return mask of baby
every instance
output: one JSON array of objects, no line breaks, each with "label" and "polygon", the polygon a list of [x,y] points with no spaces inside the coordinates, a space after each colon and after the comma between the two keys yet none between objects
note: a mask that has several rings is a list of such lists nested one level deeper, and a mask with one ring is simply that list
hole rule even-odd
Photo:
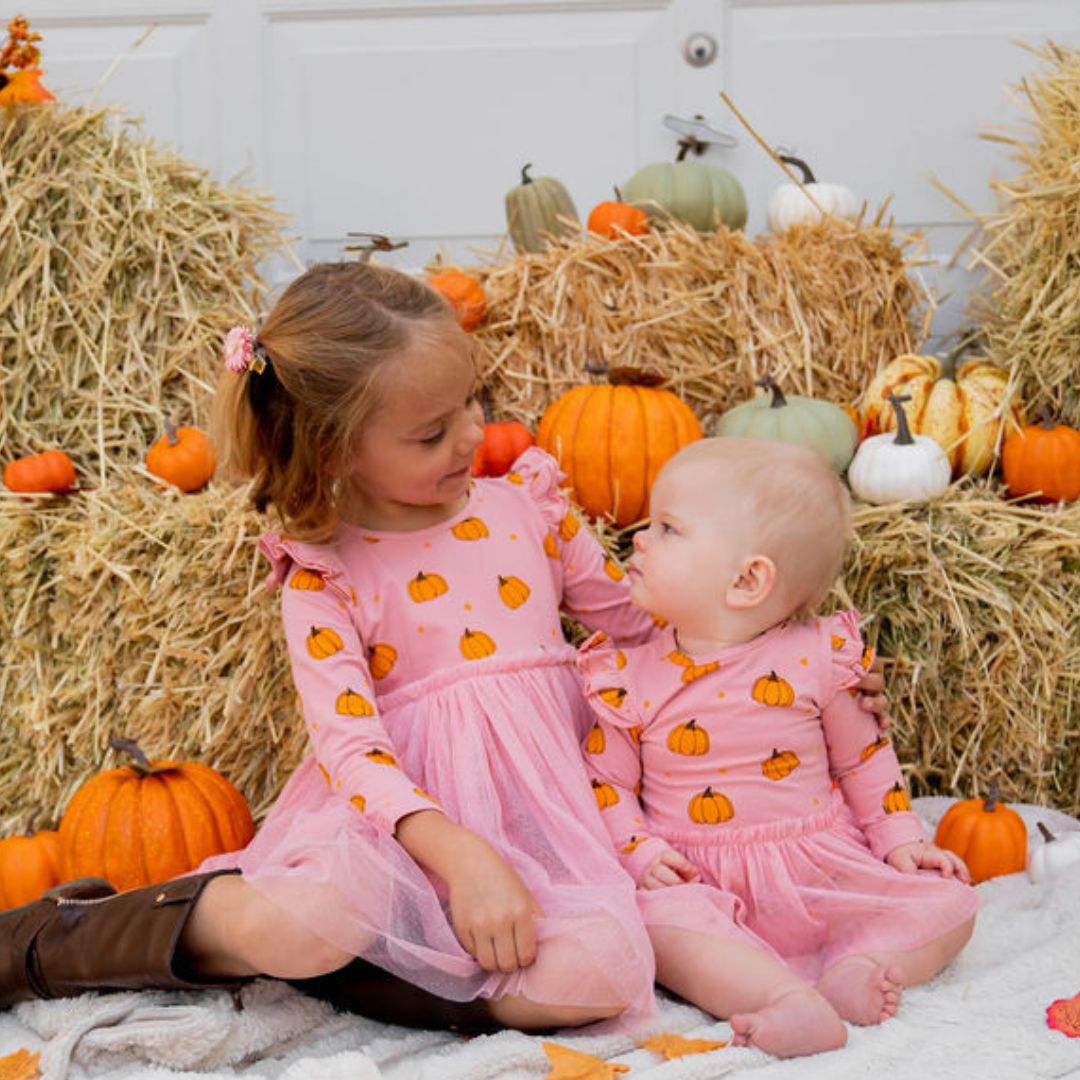
[{"label": "baby", "polygon": [[874,1025],[896,1013],[902,987],[927,981],[953,959],[971,935],[977,902],[962,861],[927,842],[913,812],[893,748],[855,698],[854,688],[873,657],[861,640],[857,612],[803,618],[823,601],[841,567],[852,515],[846,488],[815,452],[780,442],[726,438],[696,441],[665,464],[652,489],[650,526],[636,534],[629,570],[632,602],[668,622],[662,634],[643,644],[622,649],[599,633],[583,645],[578,662],[596,720],[584,743],[595,795],[623,863],[637,882],[662,984],[715,1015],[730,1018],[736,1045],[754,1045],[783,1057],[836,1049],[847,1040],[843,1021]]}]

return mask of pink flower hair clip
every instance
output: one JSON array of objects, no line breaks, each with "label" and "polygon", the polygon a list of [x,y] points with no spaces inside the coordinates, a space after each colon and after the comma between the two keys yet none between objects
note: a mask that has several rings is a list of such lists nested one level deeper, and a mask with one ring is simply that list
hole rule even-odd
[{"label": "pink flower hair clip", "polygon": [[238,324],[231,329],[226,336],[223,351],[224,365],[230,371],[240,375],[251,369],[258,374],[265,370],[266,361],[261,349],[256,345],[254,333],[248,325]]}]

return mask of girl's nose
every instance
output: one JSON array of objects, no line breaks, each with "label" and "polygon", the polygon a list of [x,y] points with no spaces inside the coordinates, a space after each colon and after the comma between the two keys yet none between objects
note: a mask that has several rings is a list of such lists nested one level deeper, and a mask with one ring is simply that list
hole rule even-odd
[{"label": "girl's nose", "polygon": [[645,544],[645,534],[648,529],[639,529],[633,536],[633,546],[636,551],[643,551]]}]

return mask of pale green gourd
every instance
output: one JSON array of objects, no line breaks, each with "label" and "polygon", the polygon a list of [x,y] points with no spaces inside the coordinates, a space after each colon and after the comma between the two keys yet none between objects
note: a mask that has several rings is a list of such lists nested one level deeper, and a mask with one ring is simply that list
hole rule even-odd
[{"label": "pale green gourd", "polygon": [[574,232],[578,216],[573,200],[564,185],[553,177],[530,177],[527,171],[532,165],[526,164],[522,169],[522,182],[506,193],[505,202],[508,230],[517,252],[542,252],[549,239]]},{"label": "pale green gourd", "polygon": [[637,205],[653,218],[661,220],[672,217],[704,232],[716,230],[718,217],[728,228],[739,229],[746,224],[748,210],[743,188],[735,176],[722,168],[693,161],[654,163],[642,167],[621,188],[623,201]]},{"label": "pale green gourd", "polygon": [[716,435],[753,438],[766,438],[805,446],[818,452],[837,473],[842,473],[852,459],[858,440],[858,433],[849,415],[840,407],[832,403],[797,395],[785,396],[773,378],[766,376],[758,381],[758,385],[771,392],[734,407],[721,417],[716,430]]}]

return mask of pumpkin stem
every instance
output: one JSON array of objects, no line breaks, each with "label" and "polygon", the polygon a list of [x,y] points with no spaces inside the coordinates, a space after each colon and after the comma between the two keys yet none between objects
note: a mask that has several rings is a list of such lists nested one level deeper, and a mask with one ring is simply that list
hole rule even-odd
[{"label": "pumpkin stem", "polygon": [[989,791],[983,806],[983,810],[987,812],[994,812],[996,803],[998,802],[999,789],[997,779],[991,781]]},{"label": "pumpkin stem", "polygon": [[897,436],[893,443],[897,445],[912,445],[915,441],[911,433],[903,406],[903,403],[911,400],[910,395],[897,395],[890,393],[887,399],[892,406],[896,414],[898,430]]},{"label": "pumpkin stem", "polygon": [[623,201],[621,193],[618,185],[613,185],[613,189],[615,196],[616,201],[621,203]]},{"label": "pumpkin stem", "polygon": [[526,185],[532,183],[533,179],[528,174],[527,170],[532,167],[532,163],[528,163],[522,167],[521,176],[521,185]]},{"label": "pumpkin stem", "polygon": [[772,400],[770,408],[781,408],[788,404],[784,395],[778,383],[769,375],[766,375],[755,381],[755,385],[763,388],[772,393]]},{"label": "pumpkin stem", "polygon": [[781,153],[778,156],[780,161],[798,168],[802,174],[802,185],[816,183],[815,177],[809,165],[803,160],[794,156]]},{"label": "pumpkin stem", "polygon": [[1045,430],[1049,431],[1053,429],[1056,425],[1051,412],[1049,403],[1044,400],[1040,406],[1040,418],[1039,423]]},{"label": "pumpkin stem", "polygon": [[175,423],[169,415],[164,415],[164,426],[167,439],[170,446],[174,446],[178,444],[179,440]]},{"label": "pumpkin stem", "polygon": [[622,385],[648,387],[656,387],[664,385],[668,380],[667,376],[651,371],[624,366],[612,367],[608,365],[586,365],[584,369],[585,373],[606,375],[610,385],[617,386]]},{"label": "pumpkin stem", "polygon": [[957,363],[964,353],[973,347],[979,338],[979,328],[970,327],[961,333],[960,339],[941,361],[942,373],[941,377],[954,381]]},{"label": "pumpkin stem", "polygon": [[1037,826],[1046,843],[1050,843],[1056,840],[1056,837],[1042,821],[1037,822]]},{"label": "pumpkin stem", "polygon": [[134,760],[134,768],[141,773],[150,773],[154,771],[152,764],[135,741],[117,736],[111,735],[108,741],[110,747],[118,751],[128,753]]},{"label": "pumpkin stem", "polygon": [[480,389],[480,397],[485,425],[486,424],[492,423],[494,418],[490,394],[486,383],[482,383]]}]

